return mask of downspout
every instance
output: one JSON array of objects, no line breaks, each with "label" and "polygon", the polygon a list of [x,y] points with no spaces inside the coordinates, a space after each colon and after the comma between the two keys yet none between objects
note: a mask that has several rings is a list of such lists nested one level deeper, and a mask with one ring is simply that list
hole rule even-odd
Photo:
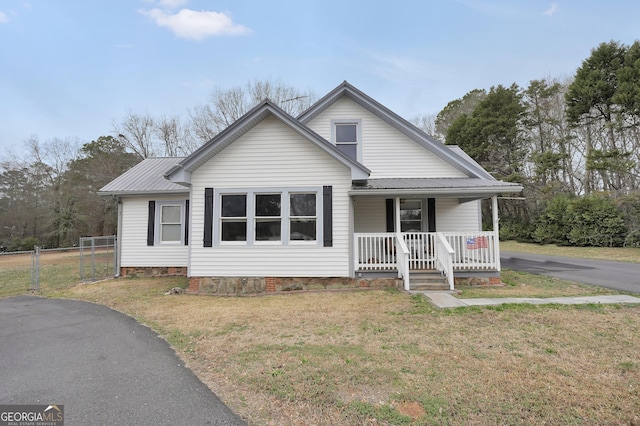
[{"label": "downspout", "polygon": [[120,197],[118,197],[117,202],[117,219],[116,242],[116,253],[114,269],[115,269],[115,276],[116,278],[120,277],[121,254],[122,234],[122,223],[123,211],[122,202]]},{"label": "downspout", "polygon": [[497,271],[501,271],[500,252],[499,229],[498,203],[497,198],[497,194],[492,197],[492,211],[493,221],[494,243],[494,254],[496,267]]}]

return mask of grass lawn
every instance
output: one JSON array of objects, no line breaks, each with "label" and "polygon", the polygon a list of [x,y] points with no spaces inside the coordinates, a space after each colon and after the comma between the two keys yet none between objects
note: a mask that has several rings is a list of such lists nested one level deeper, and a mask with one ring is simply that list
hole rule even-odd
[{"label": "grass lawn", "polygon": [[[194,372],[236,412],[255,425],[298,424],[302,425],[545,424],[640,424],[640,306],[612,305],[506,305],[491,307],[468,307],[442,310],[433,307],[423,296],[413,296],[396,290],[305,293],[254,297],[219,297],[163,294],[172,287],[188,285],[185,278],[156,279],[121,279],[92,284],[71,285],[71,281],[56,283],[42,292],[47,296],[73,298],[104,304],[141,320],[167,339]],[[553,279],[523,274],[505,276],[508,286],[485,289],[497,293],[514,286],[520,296],[535,294],[581,295],[595,290]],[[5,269],[0,256],[0,272]],[[519,285],[508,285],[511,279]]]}]

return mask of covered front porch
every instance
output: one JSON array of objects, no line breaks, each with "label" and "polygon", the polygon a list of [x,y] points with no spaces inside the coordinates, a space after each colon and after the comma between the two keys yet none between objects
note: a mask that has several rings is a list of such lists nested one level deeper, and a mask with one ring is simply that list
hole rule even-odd
[{"label": "covered front porch", "polygon": [[403,280],[403,286],[406,291],[412,289],[412,277],[417,276],[424,278],[430,271],[432,276],[440,276],[450,290],[454,290],[454,276],[455,272],[485,271],[500,272],[500,259],[499,240],[495,231],[480,231],[476,232],[424,232],[354,233],[355,256],[354,261],[356,274],[381,273],[393,273]]},{"label": "covered front porch", "polygon": [[[495,192],[489,196],[476,194],[438,194],[422,190],[409,193],[396,194],[392,198],[385,194],[357,192],[358,196],[353,197],[354,229],[352,247],[354,276],[358,277],[394,275],[401,279],[405,290],[417,289],[419,281],[430,281],[442,283],[437,289],[454,290],[455,280],[461,276],[500,276],[500,257],[498,215],[498,198]],[[492,231],[482,231],[481,201],[484,197],[491,199]]]}]

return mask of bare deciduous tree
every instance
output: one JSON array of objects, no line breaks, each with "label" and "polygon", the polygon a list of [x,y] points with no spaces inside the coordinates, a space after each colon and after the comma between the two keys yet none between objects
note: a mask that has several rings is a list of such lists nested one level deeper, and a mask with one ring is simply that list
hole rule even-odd
[{"label": "bare deciduous tree", "polygon": [[118,125],[114,120],[113,127],[118,139],[122,141],[126,147],[136,154],[142,159],[157,156],[159,152],[153,139],[155,121],[148,113],[144,115],[139,115],[129,111]]},{"label": "bare deciduous tree", "polygon": [[238,86],[228,89],[216,88],[210,96],[209,101],[206,105],[199,106],[190,111],[192,131],[195,137],[204,143],[212,138],[233,123],[253,107],[266,99],[270,99],[290,115],[296,116],[309,107],[316,98],[310,91],[301,91],[278,81],[267,80],[248,83],[245,88]]},{"label": "bare deciduous tree", "polygon": [[197,148],[188,126],[182,123],[180,119],[177,115],[169,116],[164,115],[155,121],[154,133],[163,145],[164,149],[165,155],[170,156],[182,156],[187,155]]}]

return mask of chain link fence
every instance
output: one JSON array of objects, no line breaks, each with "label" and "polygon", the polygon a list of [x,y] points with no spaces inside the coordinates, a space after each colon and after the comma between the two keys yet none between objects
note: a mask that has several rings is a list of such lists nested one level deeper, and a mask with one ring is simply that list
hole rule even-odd
[{"label": "chain link fence", "polygon": [[47,249],[37,246],[32,251],[12,252],[0,252],[0,297],[16,295],[28,290],[33,292],[62,290],[80,282],[93,282],[111,278],[117,275],[118,268],[117,261],[117,242],[115,236],[81,238],[77,247]]},{"label": "chain link fence", "polygon": [[80,238],[79,246],[80,268],[80,280],[84,282],[94,282],[100,280],[115,277],[117,268],[117,252],[116,247],[117,241],[115,236],[101,236],[99,237],[84,237]]}]

